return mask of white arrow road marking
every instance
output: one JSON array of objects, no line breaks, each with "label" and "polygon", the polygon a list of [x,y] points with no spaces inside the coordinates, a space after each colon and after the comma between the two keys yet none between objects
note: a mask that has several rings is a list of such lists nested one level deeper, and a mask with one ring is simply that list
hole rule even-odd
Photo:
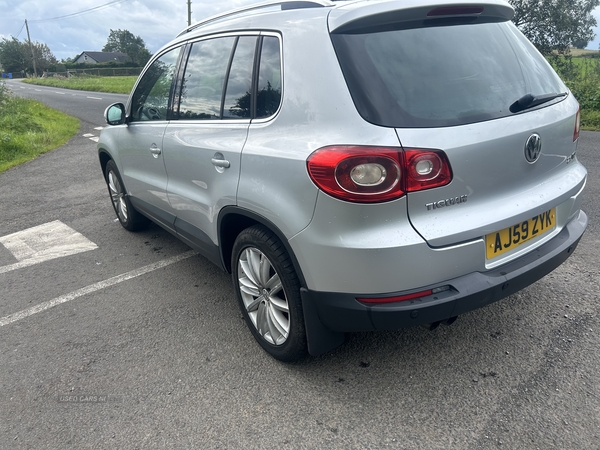
[{"label": "white arrow road marking", "polygon": [[93,141],[96,142],[100,141],[99,140],[99,137],[95,136],[95,135],[90,133],[87,133],[82,135],[82,136],[88,138]]},{"label": "white arrow road marking", "polygon": [[58,220],[5,236],[0,238],[0,243],[11,252],[18,262],[10,265],[0,267],[0,274],[41,263],[49,260],[97,249],[97,245],[63,223]]},{"label": "white arrow road marking", "polygon": [[61,304],[65,303],[83,296],[123,282],[189,258],[197,254],[193,251],[189,251],[182,254],[131,271],[85,287],[67,294],[10,315],[0,318],[0,327],[4,326],[23,319],[37,313],[42,312]]}]

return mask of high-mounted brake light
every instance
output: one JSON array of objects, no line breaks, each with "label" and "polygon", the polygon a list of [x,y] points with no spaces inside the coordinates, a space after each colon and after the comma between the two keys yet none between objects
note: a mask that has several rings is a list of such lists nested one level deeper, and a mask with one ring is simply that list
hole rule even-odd
[{"label": "high-mounted brake light", "polygon": [[580,132],[580,109],[579,107],[576,115],[574,131],[573,138],[573,142],[574,142],[578,139]]},{"label": "high-mounted brake light", "polygon": [[319,188],[331,196],[342,200],[359,203],[376,203],[390,201],[401,197],[407,193],[442,186],[451,182],[452,174],[449,162],[444,152],[438,150],[420,149],[406,149],[391,147],[350,146],[332,146],[320,148],[308,157],[307,166],[310,177]]},{"label": "high-mounted brake light", "polygon": [[427,15],[428,17],[451,16],[479,15],[483,12],[484,8],[481,6],[452,6],[450,7],[442,7],[436,8],[430,11]]}]

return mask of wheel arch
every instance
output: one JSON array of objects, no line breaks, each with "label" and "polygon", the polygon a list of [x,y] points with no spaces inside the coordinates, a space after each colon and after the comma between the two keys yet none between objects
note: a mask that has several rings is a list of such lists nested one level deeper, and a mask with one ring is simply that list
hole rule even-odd
[{"label": "wheel arch", "polygon": [[232,273],[231,260],[232,252],[234,243],[238,235],[245,229],[255,225],[262,225],[277,236],[284,246],[293,264],[294,268],[302,287],[306,287],[306,283],[301,269],[293,251],[285,235],[269,220],[251,211],[235,206],[227,206],[221,210],[218,220],[218,236],[223,266],[228,273]]},{"label": "wheel arch", "polygon": [[107,150],[103,149],[99,149],[98,151],[98,155],[103,175],[104,175],[106,170],[106,166],[110,160],[114,160],[114,159]]}]

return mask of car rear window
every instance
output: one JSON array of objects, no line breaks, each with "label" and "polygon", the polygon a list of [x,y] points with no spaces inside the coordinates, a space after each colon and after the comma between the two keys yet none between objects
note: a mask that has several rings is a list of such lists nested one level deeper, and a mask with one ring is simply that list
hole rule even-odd
[{"label": "car rear window", "polygon": [[[400,128],[440,127],[461,125],[504,117],[512,114],[509,110],[510,105],[525,94],[537,95],[566,92],[567,88],[546,61],[512,23],[505,22],[402,29],[390,31],[346,34],[332,34],[332,40],[343,72],[356,107],[365,120],[378,125]],[[563,98],[559,98],[542,106],[547,106]]]}]

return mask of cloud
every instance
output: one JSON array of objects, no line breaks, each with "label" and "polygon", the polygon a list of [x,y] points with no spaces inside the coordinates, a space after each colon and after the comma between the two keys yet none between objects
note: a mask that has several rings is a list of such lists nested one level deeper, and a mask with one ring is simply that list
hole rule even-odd
[{"label": "cloud", "polygon": [[[150,51],[154,52],[172,39],[187,26],[187,0],[127,0],[87,13],[57,20],[45,20],[94,8],[110,2],[110,0],[87,0],[52,2],[45,0],[0,0],[0,37],[18,36],[20,40],[28,38],[25,29],[20,29],[27,18],[32,40],[46,43],[58,59],[73,57],[84,51],[100,51],[105,44],[111,29],[126,29],[143,39]],[[217,2],[206,0],[192,0],[192,23],[220,12],[256,2],[256,0],[221,0]]]}]

